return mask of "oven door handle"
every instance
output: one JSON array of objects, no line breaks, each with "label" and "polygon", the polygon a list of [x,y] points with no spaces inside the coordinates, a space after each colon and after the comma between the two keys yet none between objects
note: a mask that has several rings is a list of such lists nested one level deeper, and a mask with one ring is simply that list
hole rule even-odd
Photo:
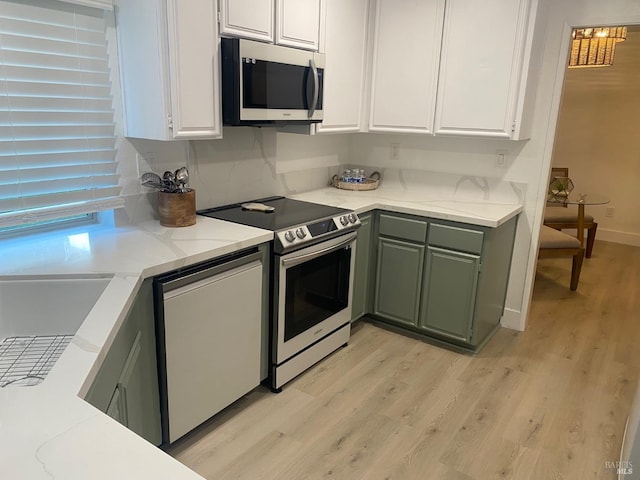
[{"label": "oven door handle", "polygon": [[287,268],[293,266],[312,260],[333,251],[338,250],[351,243],[356,239],[356,232],[352,232],[346,235],[347,238],[325,248],[300,255],[287,258],[283,258],[281,262],[283,267]]}]

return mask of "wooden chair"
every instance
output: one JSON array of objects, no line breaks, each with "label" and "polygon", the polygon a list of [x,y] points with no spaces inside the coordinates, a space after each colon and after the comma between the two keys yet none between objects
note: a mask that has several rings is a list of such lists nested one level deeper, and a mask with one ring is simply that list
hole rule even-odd
[{"label": "wooden chair", "polygon": [[585,253],[585,249],[580,244],[577,238],[542,224],[540,235],[540,241],[538,258],[544,258],[568,256],[572,256],[572,267],[570,285],[570,290],[575,291],[578,285],[583,261]]},{"label": "wooden chair", "polygon": [[[556,230],[571,229],[578,229],[577,207],[558,204],[548,203],[544,215],[544,224]],[[593,216],[585,213],[584,220],[584,225],[587,230],[586,251],[586,258],[591,258],[598,224],[595,221]],[[568,168],[558,167],[551,168],[551,179],[558,177],[568,177]]]}]

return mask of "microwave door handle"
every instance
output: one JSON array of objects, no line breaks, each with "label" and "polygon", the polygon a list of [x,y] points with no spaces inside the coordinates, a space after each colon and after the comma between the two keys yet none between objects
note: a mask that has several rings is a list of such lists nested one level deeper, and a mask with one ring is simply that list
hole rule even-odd
[{"label": "microwave door handle", "polygon": [[319,82],[318,71],[314,59],[310,59],[309,64],[312,71],[314,84],[314,88],[313,99],[311,105],[309,109],[308,116],[310,119],[314,115],[317,105],[319,94]]}]

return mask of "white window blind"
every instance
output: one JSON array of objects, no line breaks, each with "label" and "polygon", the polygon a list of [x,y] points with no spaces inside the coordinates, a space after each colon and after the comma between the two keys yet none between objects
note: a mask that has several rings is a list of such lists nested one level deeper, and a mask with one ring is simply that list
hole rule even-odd
[{"label": "white window blind", "polygon": [[0,227],[47,221],[122,206],[123,202],[119,194],[111,88],[108,60],[104,11],[52,1],[13,1],[1,0],[0,5]]}]

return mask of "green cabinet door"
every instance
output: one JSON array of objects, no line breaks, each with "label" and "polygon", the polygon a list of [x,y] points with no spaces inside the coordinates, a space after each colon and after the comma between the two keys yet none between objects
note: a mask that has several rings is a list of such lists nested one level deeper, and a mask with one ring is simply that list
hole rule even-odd
[{"label": "green cabinet door", "polygon": [[376,273],[376,282],[374,308],[375,314],[386,319],[403,324],[416,326],[418,321],[419,307],[421,298],[423,265],[425,246],[383,237],[379,237]]},{"label": "green cabinet door", "polygon": [[147,280],[143,283],[129,312],[118,332],[86,396],[85,400],[104,412],[156,446],[161,443],[161,430],[154,318],[151,281]]},{"label": "green cabinet door", "polygon": [[422,329],[448,338],[467,343],[471,341],[474,311],[480,266],[480,256],[434,247],[428,245],[424,277],[423,307],[418,326]]},{"label": "green cabinet door", "polygon": [[372,224],[372,215],[368,213],[360,216],[361,225],[357,234],[356,252],[352,304],[352,321],[357,320],[368,312],[368,299],[370,268]]}]

